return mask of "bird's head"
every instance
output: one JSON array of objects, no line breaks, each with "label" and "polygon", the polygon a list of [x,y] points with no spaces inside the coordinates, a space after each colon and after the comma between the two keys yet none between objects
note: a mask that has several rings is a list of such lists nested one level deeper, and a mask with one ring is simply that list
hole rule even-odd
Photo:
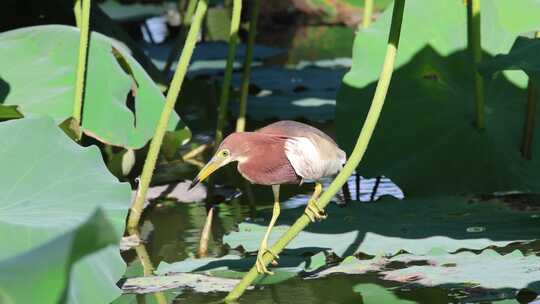
[{"label": "bird's head", "polygon": [[201,169],[199,173],[190,185],[189,189],[193,188],[199,183],[203,181],[215,171],[220,168],[234,161],[243,161],[248,150],[248,146],[247,141],[248,137],[248,133],[233,133],[224,139],[213,156],[207,164]]}]

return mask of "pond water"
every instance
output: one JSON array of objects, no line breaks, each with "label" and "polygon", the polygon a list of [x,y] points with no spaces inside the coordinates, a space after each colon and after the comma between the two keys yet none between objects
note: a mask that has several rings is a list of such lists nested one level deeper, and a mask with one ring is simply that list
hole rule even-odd
[{"label": "pond water", "polygon": [[[312,279],[296,277],[277,284],[259,286],[246,292],[238,303],[462,303],[495,303],[494,299],[505,295],[500,293],[492,294],[487,290],[471,287],[469,290],[421,286],[413,284],[395,283],[383,280],[373,273],[357,275],[335,274],[328,277]],[[160,262],[172,263],[196,256],[202,231],[207,215],[204,203],[180,203],[170,200],[161,200],[153,204],[144,216],[141,232],[147,241],[146,247],[153,265],[157,267]],[[230,253],[240,253],[223,244],[222,237],[235,229],[236,225],[248,218],[266,223],[270,219],[259,217],[260,212],[271,208],[272,196],[269,187],[253,186],[257,204],[252,208],[245,195],[217,206],[213,224],[208,253],[209,257],[218,257]],[[169,303],[219,303],[227,294],[222,292],[200,293],[187,289],[174,289],[163,292]],[[291,186],[283,188],[283,208],[303,208],[312,185],[304,185],[300,187]],[[243,185],[234,167],[228,167],[218,174],[216,181],[226,181],[234,185]],[[375,198],[383,194],[402,195],[399,189],[388,180],[383,178],[374,196]],[[376,179],[360,181],[360,198],[365,201],[370,201]],[[351,196],[355,198],[356,176],[352,176],[349,181]],[[146,297],[146,303],[154,303],[154,294],[139,295],[139,300]],[[185,179],[196,175],[196,170],[186,173]],[[137,260],[134,254],[127,254],[126,259]],[[351,202],[358,205],[362,202]]]},{"label": "pond water", "polygon": [[[395,303],[398,299],[414,301],[405,303],[444,303],[457,302],[457,297],[450,295],[442,289],[425,287],[412,290],[408,288],[399,288],[394,284],[383,282],[373,275],[336,275],[329,278],[306,280],[295,278],[283,283],[247,291],[238,303],[255,303],[268,304],[272,303],[295,304],[321,304],[326,303],[330,304],[337,303],[347,304],[374,303],[389,303],[388,301]],[[177,297],[173,303],[208,303],[212,301],[220,301],[226,294],[205,295],[188,292]]]}]

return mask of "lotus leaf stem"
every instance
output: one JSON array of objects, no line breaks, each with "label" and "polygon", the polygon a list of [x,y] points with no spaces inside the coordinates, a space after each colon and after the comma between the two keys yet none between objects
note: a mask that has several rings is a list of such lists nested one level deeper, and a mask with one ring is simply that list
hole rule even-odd
[{"label": "lotus leaf stem", "polygon": [[[536,83],[530,78],[529,78],[527,90],[527,101],[525,115],[525,121],[523,131],[521,150],[522,156],[524,158],[530,160],[532,159],[532,147],[534,135],[535,118],[536,108],[537,90],[538,88]],[[540,32],[536,31],[533,38],[540,38]]]},{"label": "lotus leaf stem", "polygon": [[170,51],[165,64],[163,68],[162,72],[167,76],[170,69],[174,61],[177,57],[177,54],[181,48],[185,32],[184,30],[190,26],[196,6],[198,0],[189,0],[182,22],[182,29],[179,34],[173,46]]},{"label": "lotus leaf stem", "polygon": [[144,164],[135,200],[131,208],[128,223],[128,231],[136,230],[142,213],[144,203],[157,160],[159,152],[170,118],[175,106],[176,101],[179,95],[183,80],[186,74],[188,66],[192,56],[203,19],[208,7],[207,0],[200,0],[197,5],[191,26],[188,33],[184,47],[182,51],[178,65],[170,85],[162,112],[153,137],[151,141],[147,157]]},{"label": "lotus leaf stem", "polygon": [[474,94],[476,114],[476,119],[475,124],[478,129],[484,129],[485,125],[484,104],[484,86],[483,79],[478,72],[477,65],[482,61],[481,34],[480,4],[480,0],[468,0],[467,4],[468,46],[470,53],[471,51],[474,82]]},{"label": "lotus leaf stem", "polygon": [[[143,276],[153,276],[155,269],[151,261],[150,257],[146,248],[142,241],[139,245],[135,246],[135,250],[141,264],[143,268]],[[167,300],[163,292],[156,292],[153,294],[157,304],[167,304]],[[139,236],[139,232],[135,232],[137,236]],[[144,295],[141,296],[144,297]]]},{"label": "lotus leaf stem", "polygon": [[227,114],[231,79],[235,60],[236,50],[236,46],[238,38],[238,32],[240,21],[242,4],[242,0],[234,0],[233,2],[232,17],[230,25],[228,52],[224,78],[222,85],[222,89],[220,97],[216,132],[215,137],[215,147],[216,149],[223,138],[223,131]]},{"label": "lotus leaf stem", "polygon": [[535,120],[537,91],[535,90],[537,89],[535,84],[530,78],[528,82],[527,93],[527,100],[525,118],[525,122],[523,132],[521,149],[522,157],[531,161],[532,157],[532,149],[534,130]]},{"label": "lotus leaf stem", "polygon": [[[80,25],[80,33],[79,50],[76,76],[75,93],[75,97],[72,116],[78,125],[81,125],[81,121],[83,104],[86,69],[88,59],[89,41],[90,38],[89,23],[91,0],[77,0],[74,10],[77,17],[77,11],[81,12],[78,18]],[[77,139],[80,139],[81,133],[77,131]],[[81,5],[81,11],[76,8]],[[80,2],[80,5],[76,4]]]},{"label": "lotus leaf stem", "polygon": [[192,20],[195,10],[197,2],[197,0],[189,0],[188,5],[186,9],[186,12],[184,16],[183,22],[184,26],[188,26],[191,24]]},{"label": "lotus leaf stem", "polygon": [[82,12],[81,0],[75,0],[73,9],[76,23],[76,26],[80,28],[81,24],[81,10]]},{"label": "lotus leaf stem", "polygon": [[240,96],[239,115],[236,122],[236,132],[241,132],[245,131],[246,120],[247,104],[249,91],[249,87],[251,74],[251,68],[253,57],[253,53],[257,31],[258,18],[259,14],[261,1],[259,0],[254,0],[251,14],[251,18],[249,28],[248,43],[244,61],[241,87],[240,92]]},{"label": "lotus leaf stem", "polygon": [[363,13],[362,26],[364,28],[368,28],[371,22],[372,15],[373,9],[373,0],[365,0],[364,3]]},{"label": "lotus leaf stem", "polygon": [[[328,189],[322,194],[317,203],[319,207],[324,208],[341,188],[359,164],[366,150],[381,112],[391,79],[399,40],[403,15],[405,0],[396,0],[394,3],[391,25],[386,53],[380,76],[370,108],[363,126],[353,151],[344,167],[332,182]],[[271,248],[272,253],[279,254],[310,222],[308,216],[304,214],[300,217],[276,243]],[[254,281],[258,276],[256,267],[252,267],[248,273],[243,278],[227,296],[224,301],[234,301],[240,297],[243,293]],[[266,266],[271,262],[273,258],[272,254],[267,253],[262,257]]]}]

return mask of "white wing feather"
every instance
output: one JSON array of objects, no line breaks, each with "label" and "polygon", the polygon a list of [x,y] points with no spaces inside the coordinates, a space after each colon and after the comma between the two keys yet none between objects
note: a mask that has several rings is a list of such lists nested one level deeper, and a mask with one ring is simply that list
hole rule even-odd
[{"label": "white wing feather", "polygon": [[330,159],[321,156],[319,152],[319,148],[315,145],[311,139],[306,137],[292,137],[287,139],[285,145],[285,154],[297,174],[305,180],[318,180],[323,177],[333,175],[341,170],[343,163],[342,157],[330,157]]}]

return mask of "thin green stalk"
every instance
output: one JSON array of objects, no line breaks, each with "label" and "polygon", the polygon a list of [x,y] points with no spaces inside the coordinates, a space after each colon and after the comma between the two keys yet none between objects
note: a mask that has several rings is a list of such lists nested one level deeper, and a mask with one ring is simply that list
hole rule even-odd
[{"label": "thin green stalk", "polygon": [[[333,181],[327,190],[322,194],[317,203],[322,208],[326,207],[332,198],[346,182],[348,178],[354,171],[360,162],[366,150],[381,112],[388,89],[392,74],[398,45],[405,2],[405,0],[395,0],[394,5],[392,19],[385,59],[383,65],[371,106],[353,151],[350,157],[342,170]],[[310,222],[309,218],[305,214],[300,217],[278,241],[271,248],[272,252],[279,254],[293,238],[301,232]],[[258,275],[256,268],[252,267],[250,270],[232,291],[228,295],[225,299],[227,301],[233,301],[239,298],[250,284],[251,285]],[[267,266],[273,258],[271,254],[266,253],[263,257],[264,262]]]},{"label": "thin green stalk", "polygon": [[525,122],[523,132],[521,153],[522,151],[522,157],[529,160],[532,159],[532,149],[534,130],[535,123],[536,103],[537,94],[536,93],[536,86],[531,79],[529,79],[528,86],[527,91],[528,89],[527,103],[526,107]]},{"label": "thin green stalk", "polygon": [[[87,61],[89,45],[89,21],[91,0],[82,0],[82,7],[80,19],[80,38],[78,59],[76,76],[75,97],[72,116],[78,125],[81,125],[81,120],[83,103]],[[80,139],[80,131],[77,135],[77,139]],[[74,11],[77,12],[76,6]]]},{"label": "thin green stalk", "polygon": [[200,0],[197,5],[192,24],[187,36],[185,45],[182,51],[178,65],[172,80],[160,118],[156,128],[154,136],[151,141],[148,153],[141,176],[138,191],[130,211],[130,215],[128,221],[128,230],[130,231],[137,228],[141,215],[148,188],[154,171],[159,152],[167,127],[171,114],[173,110],[181,88],[183,80],[186,74],[189,63],[193,53],[203,18],[207,10],[207,0]]},{"label": "thin green stalk", "polygon": [[477,71],[477,65],[482,61],[481,34],[480,4],[480,0],[468,0],[467,3],[468,46],[472,57],[472,64],[474,79],[474,93],[476,113],[476,128],[481,129],[485,128],[484,101],[484,86],[483,79]]},{"label": "thin green stalk", "polygon": [[182,30],[178,33],[177,38],[173,46],[170,51],[162,72],[167,75],[174,61],[177,57],[177,55],[182,46],[182,44],[185,34],[185,29],[189,27],[192,21],[193,16],[196,6],[198,0],[189,0],[187,8],[182,21]]},{"label": "thin green stalk", "polygon": [[261,0],[255,0],[252,8],[251,15],[251,19],[249,28],[248,43],[245,57],[241,87],[240,98],[239,115],[236,122],[236,132],[241,132],[245,131],[246,120],[247,104],[249,89],[251,71],[251,67],[253,58],[253,52],[257,30],[257,26]]},{"label": "thin green stalk", "polygon": [[[529,78],[527,90],[527,101],[525,115],[525,121],[523,131],[522,141],[521,148],[522,157],[531,161],[532,157],[532,148],[533,142],[535,121],[536,105],[537,94],[538,90],[537,83],[533,82],[532,78]],[[540,31],[534,32],[534,38],[540,38]]]},{"label": "thin green stalk", "polygon": [[81,13],[82,9],[81,0],[75,0],[73,9],[76,23],[76,26],[80,28],[81,26]]},{"label": "thin green stalk", "polygon": [[189,0],[188,5],[186,9],[186,13],[185,13],[183,21],[183,25],[187,27],[188,26],[191,24],[192,20],[198,0]]},{"label": "thin green stalk", "polygon": [[238,32],[240,21],[242,2],[241,0],[233,0],[232,20],[231,18],[227,61],[220,99],[218,117],[215,139],[215,147],[217,147],[223,138],[223,130],[227,113],[230,86],[234,64],[236,51],[236,46],[238,38]]},{"label": "thin green stalk", "polygon": [[364,3],[363,14],[362,27],[364,28],[368,28],[371,22],[372,15],[373,9],[373,0],[365,0]]}]

